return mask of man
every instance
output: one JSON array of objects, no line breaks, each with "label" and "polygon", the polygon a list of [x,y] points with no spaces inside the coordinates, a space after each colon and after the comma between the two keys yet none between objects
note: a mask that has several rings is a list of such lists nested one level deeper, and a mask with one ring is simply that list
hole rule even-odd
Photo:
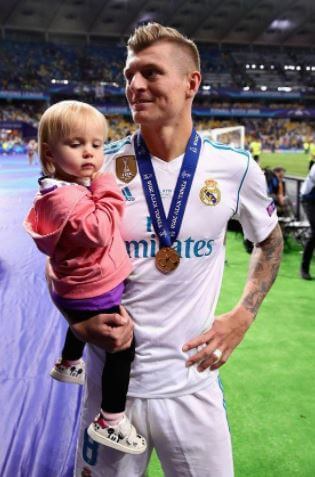
[{"label": "man", "polygon": [[302,279],[307,280],[312,280],[312,277],[310,273],[310,269],[314,250],[315,246],[315,163],[311,167],[307,176],[301,187],[301,200],[305,213],[310,224],[311,229],[311,233],[304,247],[301,265],[300,274]]},{"label": "man", "polygon": [[[260,305],[276,276],[282,249],[282,239],[273,205],[265,194],[265,179],[260,169],[245,151],[236,151],[228,147],[201,140],[193,129],[191,113],[193,100],[199,88],[201,77],[198,51],[195,44],[175,30],[153,23],[136,30],[128,42],[128,54],[125,67],[126,93],[134,121],[139,125],[140,133],[107,147],[106,169],[114,173],[126,199],[126,209],[122,232],[135,269],[127,281],[121,315],[105,315],[72,325],[72,329],[84,340],[99,347],[89,345],[88,380],[80,434],[75,476],[89,468],[93,477],[144,477],[152,448],[156,449],[166,477],[231,477],[233,473],[231,442],[217,369],[225,363],[252,323]],[[135,327],[136,355],[131,375],[127,413],[130,418],[147,439],[148,451],[140,456],[130,456],[100,447],[88,438],[85,429],[90,419],[94,417],[100,392],[98,383],[104,357],[103,348],[111,352],[128,347],[132,338],[131,316]],[[242,297],[231,311],[214,317],[224,266],[224,239],[227,223],[232,216],[238,217],[248,238],[255,243],[249,275]]]},{"label": "man", "polygon": [[261,141],[258,133],[255,133],[254,138],[251,142],[249,146],[249,149],[251,153],[254,160],[258,163],[260,158],[262,147]]},{"label": "man", "polygon": [[289,217],[294,219],[294,212],[292,203],[290,199],[286,194],[285,181],[285,174],[286,170],[281,166],[277,166],[271,170],[269,169],[265,169],[265,174],[269,196],[273,198],[276,205],[277,209],[278,216],[285,217]]},{"label": "man", "polygon": [[315,161],[315,143],[314,138],[312,138],[309,144],[309,148],[308,151],[310,155],[309,166],[309,168],[310,170]]}]

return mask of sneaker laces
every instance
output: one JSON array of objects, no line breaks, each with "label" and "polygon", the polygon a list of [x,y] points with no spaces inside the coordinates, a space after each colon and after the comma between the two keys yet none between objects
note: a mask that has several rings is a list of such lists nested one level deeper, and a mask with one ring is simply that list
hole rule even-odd
[{"label": "sneaker laces", "polygon": [[137,433],[135,428],[131,423],[128,418],[125,417],[121,423],[117,426],[120,434],[131,444],[137,444]]}]

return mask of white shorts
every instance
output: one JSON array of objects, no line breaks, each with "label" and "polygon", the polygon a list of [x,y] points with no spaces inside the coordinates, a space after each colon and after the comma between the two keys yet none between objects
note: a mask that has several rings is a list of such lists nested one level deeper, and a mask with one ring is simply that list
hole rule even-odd
[{"label": "white shorts", "polygon": [[172,398],[147,399],[139,398],[129,398],[127,402],[127,413],[138,432],[146,437],[148,444],[148,449],[144,454],[136,455],[125,454],[96,443],[87,436],[86,429],[99,410],[101,395],[101,389],[92,382],[87,383],[84,407],[82,413],[76,465],[74,477],[145,477],[148,464],[153,447],[157,452],[165,477],[234,477],[230,434],[227,421],[223,395],[219,382],[215,380],[211,385],[195,394]]}]

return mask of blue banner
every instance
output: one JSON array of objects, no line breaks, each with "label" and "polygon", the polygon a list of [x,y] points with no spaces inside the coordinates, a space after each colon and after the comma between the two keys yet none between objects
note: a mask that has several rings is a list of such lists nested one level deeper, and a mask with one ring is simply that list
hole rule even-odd
[{"label": "blue banner", "polygon": [[32,100],[47,100],[49,99],[49,95],[43,92],[28,92],[15,90],[9,91],[11,90],[0,90],[0,98],[3,99],[11,99]]},{"label": "blue banner", "polygon": [[239,107],[235,108],[217,107],[213,108],[199,107],[194,107],[193,112],[196,116],[211,117],[225,117],[229,118],[234,117],[244,117],[267,118],[289,118],[304,119],[315,118],[315,109],[309,108],[291,108],[293,109],[285,108],[281,109],[267,108],[257,108],[245,107],[243,108]]}]

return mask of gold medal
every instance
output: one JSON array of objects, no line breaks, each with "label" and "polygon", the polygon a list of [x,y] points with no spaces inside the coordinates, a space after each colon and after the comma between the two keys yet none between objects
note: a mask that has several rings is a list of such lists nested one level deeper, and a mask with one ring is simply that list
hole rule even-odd
[{"label": "gold medal", "polygon": [[128,156],[123,156],[117,157],[116,162],[116,175],[122,182],[127,183],[128,183],[136,176],[137,172],[137,166],[135,156],[131,155],[126,155]]},{"label": "gold medal", "polygon": [[170,247],[162,247],[157,253],[155,257],[155,262],[157,269],[161,272],[166,274],[171,272],[175,270],[178,266],[180,262],[180,257],[176,251],[176,250]]},{"label": "gold medal", "polygon": [[211,179],[205,181],[205,185],[200,191],[200,198],[202,202],[206,205],[210,206],[214,206],[218,204],[220,202],[221,198],[221,193],[217,185],[217,181]]}]

